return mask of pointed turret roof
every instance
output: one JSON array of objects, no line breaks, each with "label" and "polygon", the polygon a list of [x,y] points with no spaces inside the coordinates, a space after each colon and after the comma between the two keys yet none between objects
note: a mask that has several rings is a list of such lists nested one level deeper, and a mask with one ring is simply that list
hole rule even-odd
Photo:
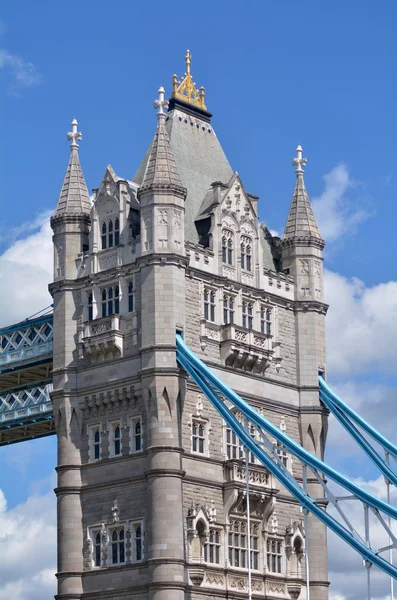
[{"label": "pointed turret roof", "polygon": [[158,91],[159,97],[153,105],[158,109],[158,124],[155,136],[151,145],[140,189],[143,191],[148,189],[159,188],[170,188],[183,194],[186,195],[186,191],[182,184],[171,147],[170,140],[166,128],[166,117],[164,110],[168,103],[164,99],[164,88],[160,87]]},{"label": "pointed turret roof", "polygon": [[82,133],[77,131],[78,122],[75,118],[72,122],[72,132],[68,132],[68,139],[72,142],[70,146],[71,150],[70,157],[63,184],[54,216],[55,217],[68,214],[84,214],[89,215],[91,210],[91,203],[87,187],[82,170],[78,154],[78,146],[77,141],[82,139]]},{"label": "pointed turret roof", "polygon": [[294,158],[292,164],[297,167],[296,172],[297,179],[291,204],[283,236],[283,240],[291,240],[297,238],[314,238],[322,242],[322,240],[312,208],[305,186],[303,166],[306,165],[307,159],[302,157],[302,147],[298,146],[296,150],[298,156]]}]

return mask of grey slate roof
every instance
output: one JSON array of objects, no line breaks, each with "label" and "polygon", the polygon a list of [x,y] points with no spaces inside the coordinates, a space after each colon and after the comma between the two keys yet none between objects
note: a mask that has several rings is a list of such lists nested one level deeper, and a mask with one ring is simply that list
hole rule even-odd
[{"label": "grey slate roof", "polygon": [[317,224],[304,183],[303,172],[297,174],[297,178],[293,196],[286,224],[284,232],[283,239],[311,236],[320,240],[321,236]]},{"label": "grey slate roof", "polygon": [[[185,236],[187,241],[198,244],[199,238],[194,222],[199,213],[203,201],[213,182],[218,181],[228,182],[234,173],[210,124],[184,113],[180,110],[174,109],[167,114],[166,128],[169,138],[172,151],[183,187],[187,189],[187,196],[185,202]],[[155,141],[154,139],[133,179],[136,184],[142,184],[151,151]]]},{"label": "grey slate roof", "polygon": [[80,213],[90,214],[91,210],[91,202],[85,180],[80,163],[77,148],[72,148],[69,161],[60,195],[58,201],[54,216],[58,216],[64,214],[82,214]]},{"label": "grey slate roof", "polygon": [[146,167],[143,176],[142,187],[149,187],[153,185],[170,185],[182,188],[182,182],[174,158],[168,134],[166,129],[164,117],[160,117],[156,133],[150,148],[150,151],[147,157]]}]

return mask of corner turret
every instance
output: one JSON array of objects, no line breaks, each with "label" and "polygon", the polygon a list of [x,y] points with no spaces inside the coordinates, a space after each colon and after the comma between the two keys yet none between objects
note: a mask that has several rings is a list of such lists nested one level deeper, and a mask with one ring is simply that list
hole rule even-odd
[{"label": "corner turret", "polygon": [[54,280],[65,279],[75,279],[77,275],[76,260],[80,254],[88,250],[88,237],[90,222],[91,202],[79,159],[77,141],[82,140],[82,134],[78,130],[78,123],[75,118],[72,122],[72,130],[67,136],[71,141],[69,162],[55,212],[51,218],[51,226],[54,232]]}]

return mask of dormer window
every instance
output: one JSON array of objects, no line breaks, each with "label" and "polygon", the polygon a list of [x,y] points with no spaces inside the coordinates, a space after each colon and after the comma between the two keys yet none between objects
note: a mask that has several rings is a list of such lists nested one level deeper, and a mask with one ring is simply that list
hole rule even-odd
[{"label": "dormer window", "polygon": [[222,237],[222,262],[229,265],[233,265],[233,234],[229,231],[224,231]]},{"label": "dormer window", "polygon": [[103,222],[101,232],[102,250],[116,246],[119,244],[120,236],[120,229],[119,220],[117,217],[114,221],[111,219],[107,222]]},{"label": "dormer window", "polygon": [[242,237],[240,248],[241,248],[241,269],[249,271],[253,270],[252,269],[252,251],[251,240],[246,237]]}]

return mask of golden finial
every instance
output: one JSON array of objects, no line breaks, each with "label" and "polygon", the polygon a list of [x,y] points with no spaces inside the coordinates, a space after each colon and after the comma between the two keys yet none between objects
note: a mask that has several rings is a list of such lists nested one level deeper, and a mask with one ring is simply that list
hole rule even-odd
[{"label": "golden finial", "polygon": [[190,72],[191,58],[190,50],[187,50],[185,55],[186,67],[186,72],[184,78],[180,81],[177,80],[177,75],[174,74],[172,80],[173,90],[172,97],[177,98],[192,105],[196,106],[206,111],[206,107],[204,102],[205,96],[205,89],[203,86],[198,90],[194,81],[193,80]]}]

